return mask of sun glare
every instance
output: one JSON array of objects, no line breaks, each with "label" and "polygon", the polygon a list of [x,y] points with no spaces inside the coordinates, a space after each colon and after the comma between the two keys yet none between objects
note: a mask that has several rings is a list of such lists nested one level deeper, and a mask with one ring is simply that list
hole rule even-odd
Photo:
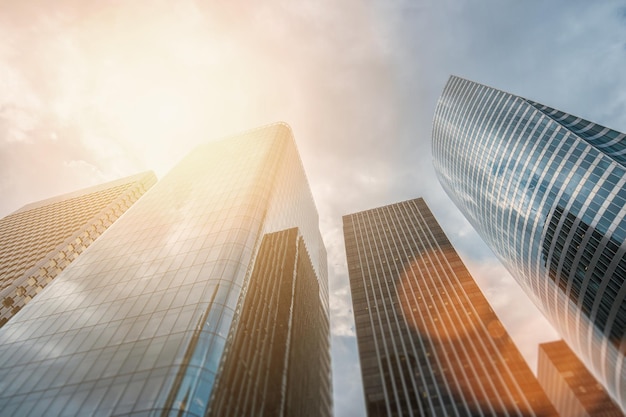
[{"label": "sun glare", "polygon": [[[225,132],[234,132],[246,125],[244,120],[250,109],[249,101],[253,99],[254,72],[246,70],[252,67],[248,57],[233,52],[224,34],[215,32],[215,28],[208,28],[198,11],[188,5],[182,10],[172,7],[157,6],[150,10],[147,18],[145,9],[137,10],[134,5],[116,4],[84,18],[65,31],[61,37],[62,51],[67,60],[61,63],[56,87],[60,93],[52,107],[61,123],[78,125],[83,133],[85,145],[99,150],[104,144],[91,141],[106,142],[106,146],[122,158],[140,161],[144,168],[154,169],[160,176],[194,146],[221,134],[220,128],[226,125]],[[172,10],[179,14],[175,19],[170,17]],[[241,94],[244,89],[250,93]]]}]

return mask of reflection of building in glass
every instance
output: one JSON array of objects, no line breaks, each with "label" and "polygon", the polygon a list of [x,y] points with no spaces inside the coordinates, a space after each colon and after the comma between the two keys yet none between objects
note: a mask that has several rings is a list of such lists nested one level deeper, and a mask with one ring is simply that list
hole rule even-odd
[{"label": "reflection of building in glass", "polygon": [[[229,139],[200,146],[149,191],[43,291],[0,330],[0,409],[4,415],[166,415],[189,416],[220,415],[214,401],[228,395],[230,379],[239,377],[228,356],[241,353],[239,323],[243,332],[262,323],[265,331],[276,332],[281,341],[303,338],[310,343],[304,347],[299,340],[268,353],[266,340],[255,338],[257,356],[245,351],[245,360],[264,361],[279,355],[310,369],[291,368],[291,362],[280,376],[272,375],[272,390],[280,390],[283,410],[298,409],[299,394],[318,405],[317,414],[330,415],[330,364],[326,252],[319,232],[317,214],[290,129],[279,123]],[[291,286],[294,292],[289,317],[250,317],[257,296],[269,297],[262,287],[271,278],[279,290]],[[293,273],[276,280],[274,261],[294,264]],[[296,227],[284,234],[284,254],[276,243],[261,243],[273,239],[271,233]],[[263,310],[263,314],[284,313],[285,298],[272,309]],[[303,303],[293,304],[307,292],[306,307],[313,311],[302,313]],[[291,378],[305,375],[308,380],[301,385],[291,384]],[[269,396],[246,394],[248,400],[264,400]],[[257,388],[256,383],[246,381],[246,388]],[[303,364],[300,358],[308,353],[312,356]],[[311,390],[312,381],[320,381],[316,390]],[[255,368],[256,376],[265,376]]]},{"label": "reflection of building in glass", "polygon": [[438,103],[433,124],[433,154],[436,171],[445,190],[567,342],[622,408],[626,410],[626,364],[624,360],[626,317],[626,142],[624,134],[514,95],[451,76]]},{"label": "reflection of building in glass", "polygon": [[37,294],[96,239],[149,188],[155,183],[156,179],[153,173],[144,173],[35,203],[29,204],[0,220],[0,327],[4,324]]},{"label": "reflection of building in glass", "polygon": [[561,416],[580,417],[624,417],[619,407],[613,402],[604,389],[565,343],[563,340],[539,345],[538,370],[538,379],[550,399]]},{"label": "reflection of building in glass", "polygon": [[310,365],[323,363],[327,350],[327,328],[323,311],[317,298],[310,295],[319,293],[318,282],[302,238],[296,228],[265,235],[250,280],[246,301],[243,306],[239,324],[232,343],[232,352],[228,355],[221,373],[222,380],[214,397],[213,414],[219,416],[320,416],[320,410],[326,409],[329,398],[322,398],[319,393],[330,394],[329,380],[323,378],[319,366]]},{"label": "reflection of building in glass", "polygon": [[534,376],[423,200],[417,199],[344,216],[344,233],[366,403],[369,416],[465,416],[484,415],[553,416],[557,415]]}]

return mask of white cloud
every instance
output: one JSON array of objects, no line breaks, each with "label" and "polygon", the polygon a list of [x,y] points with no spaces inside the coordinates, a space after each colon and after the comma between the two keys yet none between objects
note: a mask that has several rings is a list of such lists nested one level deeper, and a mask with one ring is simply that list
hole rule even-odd
[{"label": "white cloud", "polygon": [[356,340],[352,337],[333,336],[332,341],[333,377],[334,399],[334,416],[359,417],[365,415],[365,408],[363,390],[361,383],[361,374],[359,362],[357,356],[357,349]]}]

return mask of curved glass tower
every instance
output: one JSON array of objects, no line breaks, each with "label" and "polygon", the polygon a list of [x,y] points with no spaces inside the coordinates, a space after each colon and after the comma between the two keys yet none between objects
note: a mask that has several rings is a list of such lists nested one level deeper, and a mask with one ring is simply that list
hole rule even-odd
[{"label": "curved glass tower", "polygon": [[444,189],[475,228],[568,343],[605,386],[622,408],[626,410],[626,369],[624,365],[626,314],[626,186],[626,141],[624,134],[523,98],[457,77],[450,77],[438,103],[433,121],[433,151],[434,165]]}]

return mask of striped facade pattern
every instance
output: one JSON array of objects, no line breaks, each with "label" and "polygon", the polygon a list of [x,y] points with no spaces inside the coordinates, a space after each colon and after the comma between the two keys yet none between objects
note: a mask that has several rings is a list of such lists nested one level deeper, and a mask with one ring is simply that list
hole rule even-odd
[{"label": "striped facade pattern", "polygon": [[222,368],[220,381],[214,392],[210,414],[214,416],[291,416],[298,417],[331,416],[331,407],[329,382],[325,376],[324,355],[328,330],[325,324],[322,307],[319,298],[310,296],[319,292],[318,282],[304,243],[296,227],[288,230],[265,235],[260,248],[242,309],[239,325],[232,343],[233,347]]},{"label": "striped facade pattern", "polygon": [[563,340],[559,340],[539,345],[538,366],[538,379],[551,401],[561,416],[576,417],[625,417],[619,407],[611,399],[603,388],[571,350]]},{"label": "striped facade pattern", "polygon": [[577,135],[618,162],[623,166],[626,166],[626,134],[611,129],[587,120],[563,112],[533,101],[526,100],[546,115]]},{"label": "striped facade pattern", "polygon": [[624,161],[626,142],[622,133],[505,92],[456,77],[451,76],[438,103],[433,123],[433,154],[435,169],[444,188],[455,203],[572,348],[605,386],[622,408],[626,408],[626,370],[624,361],[626,317],[626,172]]},{"label": "striped facade pattern", "polygon": [[534,376],[423,200],[416,199],[344,216],[344,233],[357,335],[368,417],[389,416],[557,416]]}]

